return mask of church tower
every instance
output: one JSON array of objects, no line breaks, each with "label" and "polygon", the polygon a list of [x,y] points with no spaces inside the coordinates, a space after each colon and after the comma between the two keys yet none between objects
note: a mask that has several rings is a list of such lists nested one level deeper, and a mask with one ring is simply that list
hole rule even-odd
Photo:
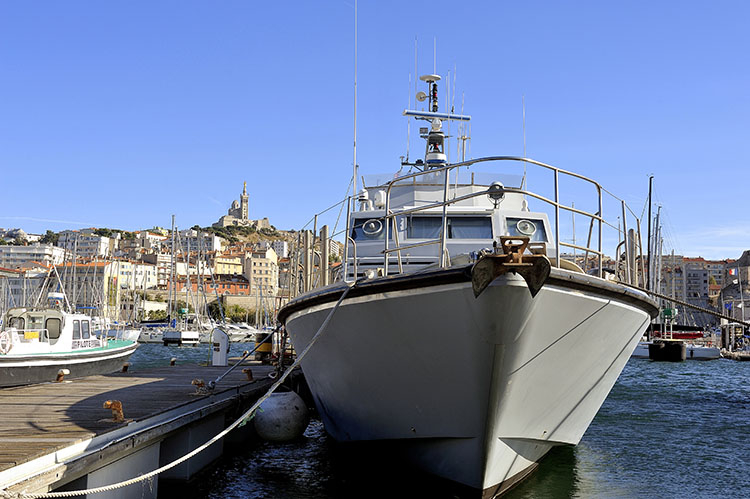
[{"label": "church tower", "polygon": [[246,188],[246,180],[243,186],[243,191],[241,197],[241,220],[248,220],[249,210],[249,204],[248,199],[249,199]]}]

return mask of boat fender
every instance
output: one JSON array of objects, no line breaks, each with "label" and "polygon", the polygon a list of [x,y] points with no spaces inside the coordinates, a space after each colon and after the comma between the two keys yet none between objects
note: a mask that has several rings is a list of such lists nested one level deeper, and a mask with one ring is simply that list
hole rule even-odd
[{"label": "boat fender", "polygon": [[8,354],[12,347],[12,338],[11,334],[7,331],[2,331],[0,334],[0,354]]},{"label": "boat fender", "polygon": [[281,393],[273,393],[269,398],[262,402],[258,410],[254,415],[253,421],[256,432],[261,439],[271,442],[288,442],[302,437],[309,423],[309,413],[306,405],[302,398],[294,392],[283,392]]}]

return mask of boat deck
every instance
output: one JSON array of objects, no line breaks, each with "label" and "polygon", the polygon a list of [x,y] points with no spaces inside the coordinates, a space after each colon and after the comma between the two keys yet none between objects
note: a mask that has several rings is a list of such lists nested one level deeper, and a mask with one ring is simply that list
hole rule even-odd
[{"label": "boat deck", "polygon": [[[193,379],[202,379],[207,383],[224,373],[229,368],[186,365],[86,377],[68,381],[0,389],[0,490],[20,481],[31,479],[31,475],[44,472],[39,466],[32,474],[18,472],[25,462],[28,468],[33,463],[77,444],[87,446],[88,442],[104,439],[111,433],[112,440],[118,439],[132,427],[134,432],[139,423],[168,415],[172,418],[195,412],[211,412],[213,406],[236,403],[239,398],[259,397],[274,382],[267,376],[274,368],[254,362],[245,362],[252,370],[254,381],[249,381],[240,366],[222,380],[211,395],[198,395]],[[122,403],[125,422],[117,423],[113,421],[112,411],[102,407],[107,400],[117,400]]]}]

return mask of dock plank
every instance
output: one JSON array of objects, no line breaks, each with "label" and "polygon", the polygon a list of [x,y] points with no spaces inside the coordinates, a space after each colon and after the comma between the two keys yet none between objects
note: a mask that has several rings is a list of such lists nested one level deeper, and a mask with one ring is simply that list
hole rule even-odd
[{"label": "dock plank", "polygon": [[[0,462],[0,472],[84,440],[105,434],[125,425],[111,421],[111,411],[103,408],[104,401],[113,399],[122,401],[126,421],[145,419],[207,397],[196,393],[196,387],[190,383],[194,379],[202,379],[207,383],[226,372],[227,368],[192,365],[180,365],[81,378],[59,383],[47,383],[29,386],[0,389]],[[270,366],[250,365],[256,381],[249,382],[240,367],[225,377],[215,389],[217,393],[252,384],[267,383]]]}]

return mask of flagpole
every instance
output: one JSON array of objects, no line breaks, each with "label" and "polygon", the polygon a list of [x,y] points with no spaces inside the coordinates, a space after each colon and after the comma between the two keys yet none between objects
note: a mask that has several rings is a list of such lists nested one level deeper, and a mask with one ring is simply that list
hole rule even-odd
[{"label": "flagpole", "polygon": [[744,297],[742,285],[741,274],[740,268],[738,262],[737,267],[738,281],[739,285],[740,299],[741,316],[741,320],[744,321],[744,309],[745,311],[744,302]]}]

